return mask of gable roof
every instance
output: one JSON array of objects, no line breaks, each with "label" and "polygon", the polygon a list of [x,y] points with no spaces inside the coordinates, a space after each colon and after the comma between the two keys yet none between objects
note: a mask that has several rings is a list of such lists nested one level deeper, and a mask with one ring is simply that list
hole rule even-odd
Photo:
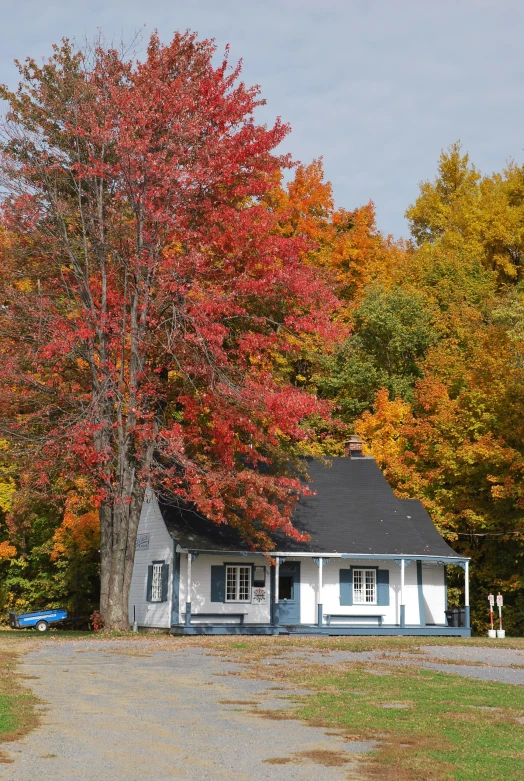
[{"label": "gable roof", "polygon": [[[348,553],[382,555],[436,556],[460,558],[442,538],[419,500],[401,500],[397,498],[373,458],[334,458],[327,464],[308,459],[308,470],[315,495],[299,498],[293,516],[294,527],[310,535],[310,542],[298,543],[280,533],[273,535],[277,551],[286,552]],[[169,533],[182,548],[194,550],[227,551],[249,551],[249,547],[236,531],[227,524],[216,525],[186,506],[171,506],[160,502],[160,508]]]}]

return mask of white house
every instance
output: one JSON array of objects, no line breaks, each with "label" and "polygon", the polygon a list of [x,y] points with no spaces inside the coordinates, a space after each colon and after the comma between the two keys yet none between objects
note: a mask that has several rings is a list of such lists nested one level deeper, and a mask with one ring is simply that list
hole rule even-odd
[{"label": "white house", "polygon": [[[349,457],[332,459],[328,465],[311,460],[307,468],[316,494],[299,500],[293,517],[296,528],[311,535],[308,543],[298,543],[281,535],[275,537],[276,550],[254,553],[228,524],[216,525],[186,506],[163,504],[151,493],[144,504],[140,521],[130,596],[130,622],[136,619],[139,627],[167,628],[174,634],[235,634],[426,635],[470,636],[468,559],[455,553],[441,537],[422,504],[416,499],[398,500],[373,458],[363,456],[359,449]],[[447,614],[446,566],[458,565],[465,570],[465,609]]]}]

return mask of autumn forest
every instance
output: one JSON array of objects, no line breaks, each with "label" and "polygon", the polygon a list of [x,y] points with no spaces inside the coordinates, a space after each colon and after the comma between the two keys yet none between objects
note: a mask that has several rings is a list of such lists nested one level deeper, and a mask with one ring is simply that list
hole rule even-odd
[{"label": "autumn forest", "polygon": [[[320,159],[297,164],[279,149],[291,128],[279,121],[271,128],[256,123],[260,92],[242,83],[240,69],[192,34],[179,34],[166,46],[154,35],[141,63],[99,41],[81,51],[65,40],[43,66],[30,59],[21,65],[19,90],[0,89],[5,109],[0,138],[0,614],[63,605],[78,616],[100,611],[109,628],[126,628],[128,591],[138,518],[146,486],[193,503],[214,520],[233,524],[254,546],[267,543],[276,529],[293,536],[292,509],[297,496],[308,491],[302,456],[340,456],[349,433],[358,433],[400,497],[420,497],[441,533],[459,553],[471,556],[472,626],[478,632],[486,629],[488,591],[504,592],[508,634],[524,634],[524,167],[511,162],[499,173],[480,172],[458,141],[443,149],[432,181],[422,182],[415,203],[405,205],[411,236],[401,240],[381,234],[372,205],[336,205]],[[448,569],[449,604],[462,604],[462,577]]]}]

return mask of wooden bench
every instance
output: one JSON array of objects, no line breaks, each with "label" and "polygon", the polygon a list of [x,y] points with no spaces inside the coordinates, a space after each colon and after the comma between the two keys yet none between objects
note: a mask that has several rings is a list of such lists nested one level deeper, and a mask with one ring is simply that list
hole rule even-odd
[{"label": "wooden bench", "polygon": [[[190,616],[190,620],[195,617],[198,618],[206,618],[239,619],[239,624],[244,625],[247,610],[243,612],[225,613],[199,612],[197,613],[191,612]],[[181,613],[185,620],[186,613]]]},{"label": "wooden bench", "polygon": [[324,618],[326,621],[327,626],[331,626],[331,619],[370,619],[372,618],[377,619],[378,626],[382,626],[384,614],[324,614]]}]

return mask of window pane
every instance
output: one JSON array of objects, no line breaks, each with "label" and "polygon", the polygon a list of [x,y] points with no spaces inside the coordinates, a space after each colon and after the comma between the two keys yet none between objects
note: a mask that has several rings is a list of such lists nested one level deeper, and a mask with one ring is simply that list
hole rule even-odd
[{"label": "window pane", "polygon": [[366,570],[365,577],[366,575],[366,602],[371,603],[375,602],[375,570]]},{"label": "window pane", "polygon": [[359,570],[355,569],[353,572],[353,600],[356,604],[365,602],[363,570]]},{"label": "window pane", "polygon": [[279,600],[288,599],[293,599],[293,577],[290,575],[279,575]]},{"label": "window pane", "polygon": [[229,566],[226,569],[226,601],[233,601],[236,599],[237,585],[237,568]]},{"label": "window pane", "polygon": [[152,578],[151,585],[151,601],[156,602],[160,602],[162,599],[162,564],[153,564]]},{"label": "window pane", "polygon": [[250,594],[250,585],[251,567],[239,567],[239,584],[238,599],[246,601],[249,600]]},{"label": "window pane", "polygon": [[226,601],[240,601],[249,602],[251,598],[251,578],[252,568],[249,566],[244,566],[228,565],[226,568]]}]

